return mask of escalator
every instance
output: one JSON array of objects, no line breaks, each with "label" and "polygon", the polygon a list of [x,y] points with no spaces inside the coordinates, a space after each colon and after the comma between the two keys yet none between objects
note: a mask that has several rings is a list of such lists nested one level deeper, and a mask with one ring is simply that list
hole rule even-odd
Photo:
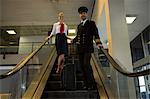
[{"label": "escalator", "polygon": [[[84,89],[84,81],[83,76],[81,71],[77,70],[76,69],[77,65],[79,65],[78,63],[78,59],[76,58],[69,57],[69,60],[67,59],[65,59],[69,61],[66,62],[66,64],[70,64],[69,63],[70,60],[70,63],[75,65],[74,69],[72,71],[76,72],[74,74],[75,78],[75,82],[71,82],[75,84],[73,84],[69,85],[72,87],[66,89],[63,84],[63,79],[64,81],[63,77],[63,75],[64,77],[63,72],[61,76],[58,74],[56,74],[56,70],[57,66],[56,64],[57,62],[57,58],[55,63],[54,65],[50,75],[47,81],[47,83],[43,92],[42,98],[40,99],[50,99],[48,98],[55,99],[99,99],[99,95],[97,90],[96,88],[92,90],[88,90]],[[65,75],[66,77],[71,76],[72,73],[69,74],[71,75]],[[71,68],[70,69],[71,71]]]},{"label": "escalator", "polygon": [[[50,75],[48,79],[47,83],[43,92],[42,98],[40,99],[46,99],[50,98],[55,99],[87,99],[99,99],[99,96],[97,88],[91,89],[93,90],[88,90],[83,87],[85,87],[83,73],[79,65],[79,61],[78,56],[74,53],[76,53],[74,50],[73,45],[68,45],[69,50],[68,51],[69,54],[66,57],[65,65],[64,69],[61,75],[56,74],[57,62],[57,58],[56,60]],[[70,80],[70,83],[73,83],[67,88],[65,88],[64,79],[64,77],[68,77],[71,78],[68,76],[72,76],[72,78],[67,80]],[[66,71],[66,70],[66,66],[72,66],[68,68],[67,67],[68,71]],[[65,72],[69,72],[67,73],[71,75],[69,75],[65,74]],[[70,73],[73,72],[75,73]],[[75,79],[72,79],[73,78]]]},{"label": "escalator", "polygon": [[[121,64],[119,64],[117,60],[116,62],[113,57],[108,53],[108,51],[102,48],[101,49],[97,49],[96,44],[95,46],[94,53],[92,55],[92,65],[93,71],[94,71],[98,72],[93,75],[95,75],[95,79],[98,85],[100,85],[101,86],[97,86],[99,90],[100,94],[103,95],[102,93],[104,93],[104,99],[139,99],[138,92],[135,92],[133,91],[138,89],[134,89],[137,84],[137,82],[134,82],[137,77],[142,76],[146,76],[150,75],[150,69],[148,68],[141,71],[133,72],[128,72],[126,68],[122,68]],[[98,76],[99,78],[96,77]],[[146,99],[148,99],[147,97]]]},{"label": "escalator", "polygon": [[[16,83],[16,87],[10,87],[4,91],[0,92],[0,96],[2,94],[9,94],[9,98],[7,99],[21,99],[19,98],[26,99],[75,99],[119,99],[118,96],[120,97],[125,97],[126,93],[123,93],[127,90],[123,91],[120,91],[121,95],[119,96],[119,94],[115,91],[116,85],[115,79],[112,78],[111,73],[110,74],[112,67],[114,72],[121,76],[120,77],[120,81],[126,81],[123,79],[127,79],[127,77],[136,77],[144,75],[149,75],[150,73],[150,69],[145,70],[134,73],[127,72],[126,70],[122,69],[120,65],[109,55],[107,51],[103,49],[103,48],[99,50],[95,48],[95,52],[92,55],[91,63],[95,80],[96,84],[97,82],[97,87],[91,90],[86,90],[84,87],[84,78],[81,70],[79,65],[79,61],[77,55],[69,49],[69,54],[66,58],[66,60],[65,67],[69,64],[73,65],[77,68],[74,68],[74,72],[75,78],[74,83],[75,81],[73,88],[69,89],[65,88],[63,80],[64,76],[61,76],[55,73],[57,65],[57,57],[56,50],[54,46],[55,45],[48,45],[45,43],[49,40],[47,38],[42,44],[26,57],[21,61],[11,70],[3,74],[0,74],[0,83],[5,85],[5,82],[7,82],[11,79],[15,79],[15,77],[16,77],[20,78],[15,81],[17,82],[13,82],[11,83]],[[41,65],[37,67],[27,65],[33,63],[34,65],[34,62],[38,62],[38,64],[42,64]],[[122,88],[126,85],[120,85]],[[3,87],[2,85],[1,88]]]}]

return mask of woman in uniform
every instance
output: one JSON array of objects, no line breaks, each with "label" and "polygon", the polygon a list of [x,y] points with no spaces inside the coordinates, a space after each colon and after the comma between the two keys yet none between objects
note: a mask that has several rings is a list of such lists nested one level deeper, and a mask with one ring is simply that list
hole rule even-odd
[{"label": "woman in uniform", "polygon": [[57,73],[61,73],[62,70],[64,66],[65,57],[64,59],[65,54],[67,54],[67,39],[68,39],[72,40],[71,39],[67,37],[68,32],[68,28],[66,24],[64,22],[64,13],[62,12],[60,12],[58,16],[58,22],[53,24],[53,28],[51,34],[48,38],[50,39],[53,35],[56,35],[55,43],[58,57],[58,66],[56,72]]}]

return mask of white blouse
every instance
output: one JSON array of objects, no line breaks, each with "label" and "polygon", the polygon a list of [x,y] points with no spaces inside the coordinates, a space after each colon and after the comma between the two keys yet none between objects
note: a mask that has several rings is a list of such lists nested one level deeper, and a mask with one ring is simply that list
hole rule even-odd
[{"label": "white blouse", "polygon": [[[61,27],[60,22],[58,22],[53,24],[53,28],[51,34],[51,35],[55,35],[59,33],[60,33],[60,25]],[[68,28],[66,24],[64,22],[64,32],[67,37]]]}]

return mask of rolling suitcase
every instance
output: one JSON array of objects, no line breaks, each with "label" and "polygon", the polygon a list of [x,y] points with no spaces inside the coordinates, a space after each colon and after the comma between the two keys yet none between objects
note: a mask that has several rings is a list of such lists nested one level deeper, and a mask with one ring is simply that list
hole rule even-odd
[{"label": "rolling suitcase", "polygon": [[75,80],[76,76],[75,74],[76,74],[75,70],[75,66],[73,62],[72,63],[70,59],[68,60],[66,61],[68,61],[64,67],[62,73],[62,83],[65,90],[75,90],[76,88],[76,82],[75,84],[76,78]]}]

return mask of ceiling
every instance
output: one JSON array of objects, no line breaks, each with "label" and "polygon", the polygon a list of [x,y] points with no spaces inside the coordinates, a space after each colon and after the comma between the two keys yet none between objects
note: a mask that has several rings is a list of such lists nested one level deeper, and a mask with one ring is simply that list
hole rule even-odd
[{"label": "ceiling", "polygon": [[[79,16],[77,10],[79,7],[83,5],[88,7],[89,11],[88,13],[90,18],[91,16],[94,0],[0,0],[0,16],[3,15],[0,19],[2,23],[1,24],[3,29],[9,28],[10,29],[14,28],[17,29],[19,35],[23,36],[32,35],[47,35],[47,33],[51,28],[52,24],[57,21],[57,14],[62,10],[65,14],[65,21],[69,28],[76,28],[76,26],[80,21]],[[133,24],[129,25],[128,24],[129,35],[130,41],[134,39],[137,35],[149,25],[150,19],[150,12],[149,14],[150,10],[149,4],[150,6],[150,0],[124,0],[125,2],[125,6],[126,14],[132,14],[137,15],[137,19],[136,20]]]},{"label": "ceiling", "polygon": [[0,0],[0,5],[1,3],[0,9],[4,9],[2,10],[0,10],[0,15],[2,15],[1,19],[2,25],[1,23],[2,27],[0,27],[4,30],[9,29],[13,29],[17,30],[17,31],[20,36],[37,35],[47,35],[48,31],[50,31],[52,26],[54,22],[57,22],[57,17],[59,12],[62,11],[64,12],[65,16],[65,21],[67,25],[68,25],[70,29],[76,29],[77,24],[80,22],[79,16],[77,11],[80,6],[84,6],[88,7],[89,11],[88,12],[89,18],[91,17],[92,9],[94,1],[95,0]]},{"label": "ceiling", "polygon": [[149,24],[150,26],[150,0],[124,0],[125,2],[125,6],[126,14],[132,15],[136,15],[137,17],[137,18],[132,24],[128,25],[129,37],[130,41],[131,41],[140,33],[147,27],[148,27]]},{"label": "ceiling", "polygon": [[65,15],[65,20],[67,24],[71,25],[78,24],[80,21],[78,13],[78,9],[80,6],[84,6],[88,7],[89,11],[88,12],[90,18],[94,1],[95,0],[1,0],[2,6],[2,24],[3,26],[16,25],[20,26],[29,25],[51,25],[55,22],[57,21],[58,12],[63,11]]}]

